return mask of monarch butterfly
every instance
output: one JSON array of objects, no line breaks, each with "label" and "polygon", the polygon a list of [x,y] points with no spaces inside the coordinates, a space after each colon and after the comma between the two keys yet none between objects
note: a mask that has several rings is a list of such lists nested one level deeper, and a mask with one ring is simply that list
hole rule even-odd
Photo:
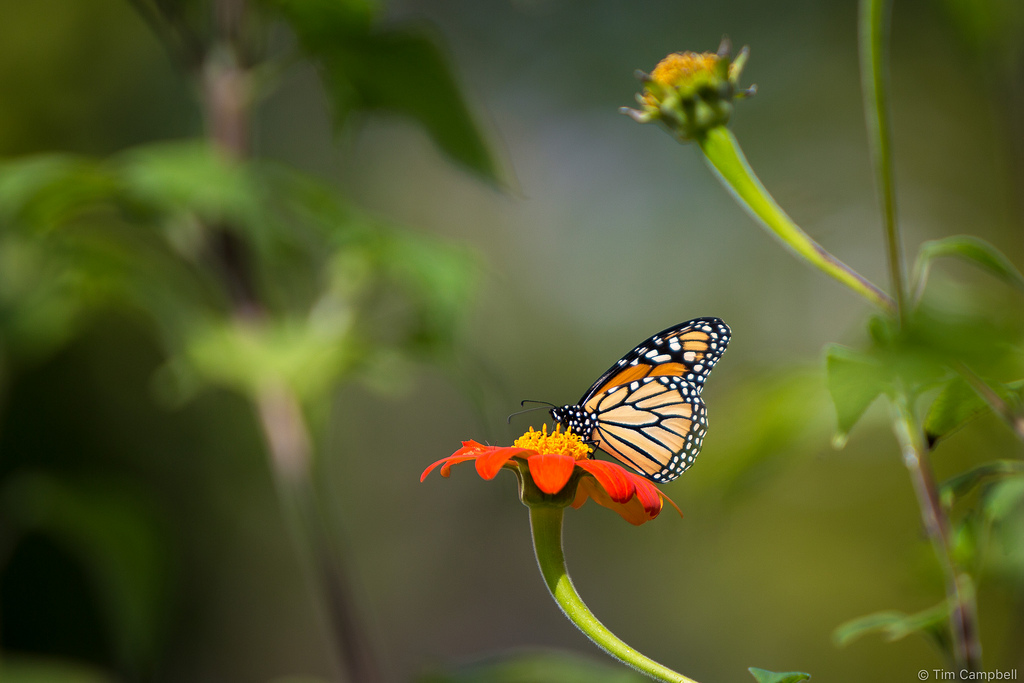
[{"label": "monarch butterfly", "polygon": [[577,404],[551,408],[550,414],[556,422],[580,435],[647,478],[660,483],[673,480],[691,466],[700,449],[707,427],[706,408],[700,396],[704,381],[725,350],[731,335],[730,329],[720,318],[695,318],[660,332],[640,344],[612,366],[587,390]]}]

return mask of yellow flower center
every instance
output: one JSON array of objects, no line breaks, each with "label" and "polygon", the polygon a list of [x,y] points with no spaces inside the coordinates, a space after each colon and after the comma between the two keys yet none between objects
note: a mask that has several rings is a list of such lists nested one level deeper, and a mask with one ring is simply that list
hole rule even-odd
[{"label": "yellow flower center", "polygon": [[702,53],[687,52],[675,53],[669,55],[660,61],[651,74],[652,80],[666,88],[676,88],[690,83],[699,79],[706,80],[715,76],[717,72],[717,65],[721,58],[716,54],[708,52]]},{"label": "yellow flower center", "polygon": [[546,425],[542,425],[542,432],[537,432],[531,426],[528,432],[519,437],[514,443],[516,447],[528,449],[547,454],[562,454],[571,456],[576,460],[587,459],[592,451],[591,447],[584,443],[580,436],[572,432],[571,428],[563,433],[560,429],[561,425],[557,425],[554,432],[548,434]]}]

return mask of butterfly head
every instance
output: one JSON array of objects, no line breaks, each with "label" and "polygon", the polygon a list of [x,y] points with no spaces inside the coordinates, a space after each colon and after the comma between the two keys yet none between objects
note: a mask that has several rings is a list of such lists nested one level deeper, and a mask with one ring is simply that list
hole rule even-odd
[{"label": "butterfly head", "polygon": [[594,429],[595,425],[592,415],[584,410],[579,405],[570,404],[559,407],[551,407],[550,414],[553,420],[568,430],[569,428],[574,433],[586,439],[590,437]]}]

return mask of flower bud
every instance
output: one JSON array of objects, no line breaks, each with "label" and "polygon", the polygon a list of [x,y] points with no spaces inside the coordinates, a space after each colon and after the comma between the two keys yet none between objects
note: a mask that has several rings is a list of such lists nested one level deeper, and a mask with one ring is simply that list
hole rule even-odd
[{"label": "flower bud", "polygon": [[717,53],[702,53],[686,52],[670,54],[659,63],[650,75],[637,71],[637,75],[644,85],[644,91],[636,96],[640,109],[621,108],[621,112],[641,123],[660,121],[681,141],[692,140],[701,136],[713,127],[727,124],[732,114],[734,99],[753,95],[757,88],[738,89],[738,79],[750,51],[745,46],[733,60],[729,40],[724,38]]}]

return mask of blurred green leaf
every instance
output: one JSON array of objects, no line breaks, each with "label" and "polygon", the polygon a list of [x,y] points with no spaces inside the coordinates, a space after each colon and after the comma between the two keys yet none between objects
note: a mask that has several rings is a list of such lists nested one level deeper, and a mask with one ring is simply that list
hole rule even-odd
[{"label": "blurred green leaf", "polygon": [[949,639],[947,631],[948,618],[950,613],[949,604],[944,601],[938,605],[911,615],[896,611],[883,611],[857,618],[838,626],[833,633],[833,641],[839,647],[844,647],[868,633],[878,633],[889,643],[915,633],[920,633],[933,639],[944,650]]},{"label": "blurred green leaf", "polygon": [[6,349],[21,357],[31,359],[45,355],[69,339],[77,328],[88,299],[82,287],[82,276],[70,270],[67,255],[25,236],[12,234],[0,234],[0,341]]},{"label": "blurred green leaf", "polygon": [[1021,349],[1024,342],[1024,316],[1007,312],[1005,303],[995,304],[976,296],[962,296],[957,299],[949,297],[931,297],[920,302],[916,308],[909,312],[902,326],[892,319],[876,317],[871,321],[870,328],[874,343],[871,353],[888,366],[892,377],[901,379],[907,387],[919,389],[925,385],[945,380],[952,370],[963,364],[976,373],[997,375],[1017,371],[1021,364]]},{"label": "blurred green leaf", "polygon": [[0,164],[0,231],[13,228],[22,231],[42,232],[62,225],[78,214],[90,208],[96,209],[100,202],[116,197],[119,187],[117,178],[100,163],[84,158],[56,154],[32,156]]},{"label": "blurred green leaf", "polygon": [[775,672],[755,667],[749,667],[748,670],[759,683],[797,683],[811,678],[810,674],[799,672]]},{"label": "blurred green leaf", "polygon": [[974,565],[979,556],[979,541],[976,531],[976,526],[973,522],[973,516],[969,513],[964,518],[953,524],[951,536],[951,554],[956,567],[969,567]]},{"label": "blurred green leaf", "polygon": [[235,320],[214,320],[205,325],[195,325],[182,356],[174,361],[172,371],[186,373],[186,385],[194,381],[233,388],[248,396],[255,396],[268,387],[284,385],[306,400],[321,396],[355,362],[353,341],[346,326],[319,327],[300,320],[281,320],[256,326]]},{"label": "blurred green leaf", "polygon": [[[962,377],[956,376],[951,379],[932,403],[924,420],[924,429],[929,445],[933,445],[955,432],[971,420],[986,413],[992,412],[992,408]],[[1003,384],[990,384],[993,391],[1012,406],[1019,405],[1024,398],[1024,380]]]},{"label": "blurred green leaf", "polygon": [[231,161],[202,139],[181,142],[161,143],[135,148],[124,154],[114,162],[124,185],[126,199],[135,206],[171,219],[164,225],[177,232],[171,235],[181,240],[181,231],[185,229],[188,241],[197,240],[199,228],[194,221],[201,220],[205,225],[247,230],[248,237],[259,239],[264,209],[261,192],[250,165]]},{"label": "blurred green leaf", "polygon": [[414,351],[427,352],[448,347],[452,344],[466,317],[468,305],[477,289],[480,276],[479,260],[471,250],[461,246],[448,244],[435,239],[409,232],[394,231],[382,235],[379,258],[385,271],[412,302],[415,310],[408,341]]},{"label": "blurred green leaf", "polygon": [[1024,469],[1018,469],[1017,476],[1007,477],[996,483],[987,491],[983,502],[983,509],[987,518],[994,522],[1002,521],[1007,517],[1024,502],[1024,477],[1020,476]]},{"label": "blurred green leaf", "polygon": [[113,683],[114,679],[110,676],[89,665],[39,657],[32,657],[2,653],[0,657],[0,680],[4,683]]},{"label": "blurred green leaf", "polygon": [[424,32],[408,29],[374,29],[365,3],[328,0],[278,0],[270,3],[291,25],[305,51],[323,67],[327,88],[333,102],[337,120],[342,123],[353,110],[386,110],[410,116],[421,124],[442,150],[455,160],[489,180],[497,180],[496,169],[483,136],[478,129],[445,57],[433,39]]},{"label": "blurred green leaf", "polygon": [[1002,578],[1012,586],[1019,587],[1024,571],[1024,544],[1020,543],[1024,535],[1024,508],[1021,489],[1020,479],[1007,479],[992,486],[987,492],[986,498],[982,503],[983,508],[982,513],[991,523],[988,536],[989,544],[985,553],[985,569],[990,575]]},{"label": "blurred green leaf", "polygon": [[555,651],[528,651],[504,654],[451,670],[427,673],[418,678],[416,683],[640,683],[648,679],[622,666],[612,666],[586,659],[577,655]]},{"label": "blurred green leaf", "polygon": [[10,521],[22,530],[45,533],[78,557],[90,575],[110,623],[110,634],[122,661],[135,670],[143,670],[154,663],[166,613],[167,558],[162,534],[150,505],[134,490],[115,481],[102,479],[80,480],[61,479],[40,473],[23,473],[7,481],[0,499]]},{"label": "blurred green leaf", "polygon": [[888,388],[890,379],[885,367],[873,356],[839,345],[829,345],[826,349],[826,362],[827,384],[837,415],[837,429],[833,442],[836,447],[842,447],[845,443],[849,432],[875,399]]},{"label": "blurred green leaf", "polygon": [[940,495],[944,503],[948,506],[971,491],[974,487],[989,480],[1010,476],[1024,474],[1024,462],[1013,460],[1000,460],[983,464],[943,482],[940,487]]},{"label": "blurred green leaf", "polygon": [[991,244],[979,238],[968,235],[958,235],[942,239],[925,242],[920,248],[914,267],[914,291],[920,293],[926,284],[932,262],[938,257],[951,257],[961,259],[978,267],[1019,290],[1024,291],[1024,277],[1008,258]]}]

